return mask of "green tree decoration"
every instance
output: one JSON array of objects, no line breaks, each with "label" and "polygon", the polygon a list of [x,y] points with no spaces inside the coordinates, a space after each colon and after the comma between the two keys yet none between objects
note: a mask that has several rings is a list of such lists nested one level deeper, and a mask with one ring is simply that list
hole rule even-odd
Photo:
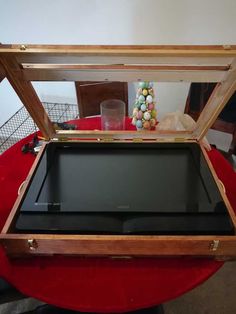
[{"label": "green tree decoration", "polygon": [[135,127],[136,125],[137,130],[143,130],[141,129],[147,130],[154,129],[157,122],[156,118],[157,116],[157,112],[155,108],[155,98],[153,88],[153,82],[139,82],[139,87],[137,91],[132,117],[132,123]]}]

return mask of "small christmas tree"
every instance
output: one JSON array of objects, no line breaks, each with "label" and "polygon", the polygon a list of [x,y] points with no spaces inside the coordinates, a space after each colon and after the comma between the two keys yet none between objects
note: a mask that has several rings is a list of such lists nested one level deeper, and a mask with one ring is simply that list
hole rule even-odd
[{"label": "small christmas tree", "polygon": [[157,112],[155,108],[155,100],[153,88],[153,83],[151,82],[139,82],[139,87],[137,91],[136,98],[133,111],[132,119],[132,123],[137,129],[138,130],[144,129],[149,130],[155,127],[157,120],[156,121]]}]

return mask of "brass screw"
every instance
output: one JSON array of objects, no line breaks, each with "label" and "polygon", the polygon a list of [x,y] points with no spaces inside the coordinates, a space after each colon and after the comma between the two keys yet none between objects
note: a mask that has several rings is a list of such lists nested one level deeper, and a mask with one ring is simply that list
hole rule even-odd
[{"label": "brass screw", "polygon": [[26,50],[26,45],[22,44],[20,47],[20,50],[24,50],[22,51]]}]

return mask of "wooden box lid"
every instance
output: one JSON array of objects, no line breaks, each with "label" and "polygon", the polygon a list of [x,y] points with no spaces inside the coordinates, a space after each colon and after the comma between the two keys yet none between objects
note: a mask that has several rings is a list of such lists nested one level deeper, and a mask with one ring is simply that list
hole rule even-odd
[{"label": "wooden box lid", "polygon": [[[194,46],[125,46],[51,45],[16,45],[0,45],[0,82],[5,76],[9,81],[46,139],[71,137],[82,138],[90,138],[96,136],[100,138],[111,138],[123,139],[139,137],[148,139],[169,138],[191,139],[201,140],[212,125],[236,89],[236,45]],[[159,131],[151,132],[147,131],[141,132],[121,131],[117,132],[111,131],[61,131],[55,130],[30,81],[79,81],[125,81],[132,82],[136,81],[175,82],[214,82],[218,83],[201,114],[194,129],[190,131],[163,132]]]},{"label": "wooden box lid", "polygon": [[[232,46],[92,46],[14,45],[0,45],[0,81],[6,76],[9,81],[46,139],[70,138],[74,137],[80,139],[104,139],[108,138],[119,139],[130,139],[141,138],[153,140],[170,140],[175,139],[200,141],[209,129],[236,89],[236,45]],[[198,119],[195,127],[192,131],[182,132],[163,133],[159,131],[145,131],[141,132],[121,131],[61,131],[55,130],[30,81],[79,81],[122,81],[207,82],[215,82],[217,85]],[[7,253],[12,255],[33,254],[61,254],[133,256],[171,256],[182,255],[220,257],[236,257],[236,235],[219,236],[215,235],[203,236],[161,236],[133,236],[46,234],[24,234],[14,233],[13,225],[17,216],[20,204],[26,192],[32,176],[47,144],[44,144],[27,178],[26,183],[9,216],[0,236],[1,243],[5,246]],[[210,168],[217,186],[227,207],[235,228],[236,220],[235,215],[205,152],[199,144]]]}]

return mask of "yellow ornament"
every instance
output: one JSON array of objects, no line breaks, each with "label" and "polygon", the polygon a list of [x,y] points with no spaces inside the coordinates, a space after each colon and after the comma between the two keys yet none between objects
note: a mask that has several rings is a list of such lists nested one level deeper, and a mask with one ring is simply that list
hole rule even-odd
[{"label": "yellow ornament", "polygon": [[151,116],[152,118],[156,118],[157,114],[156,110],[155,109],[151,111]]},{"label": "yellow ornament", "polygon": [[148,93],[147,89],[143,89],[142,93],[145,97],[146,95],[147,97]]}]

